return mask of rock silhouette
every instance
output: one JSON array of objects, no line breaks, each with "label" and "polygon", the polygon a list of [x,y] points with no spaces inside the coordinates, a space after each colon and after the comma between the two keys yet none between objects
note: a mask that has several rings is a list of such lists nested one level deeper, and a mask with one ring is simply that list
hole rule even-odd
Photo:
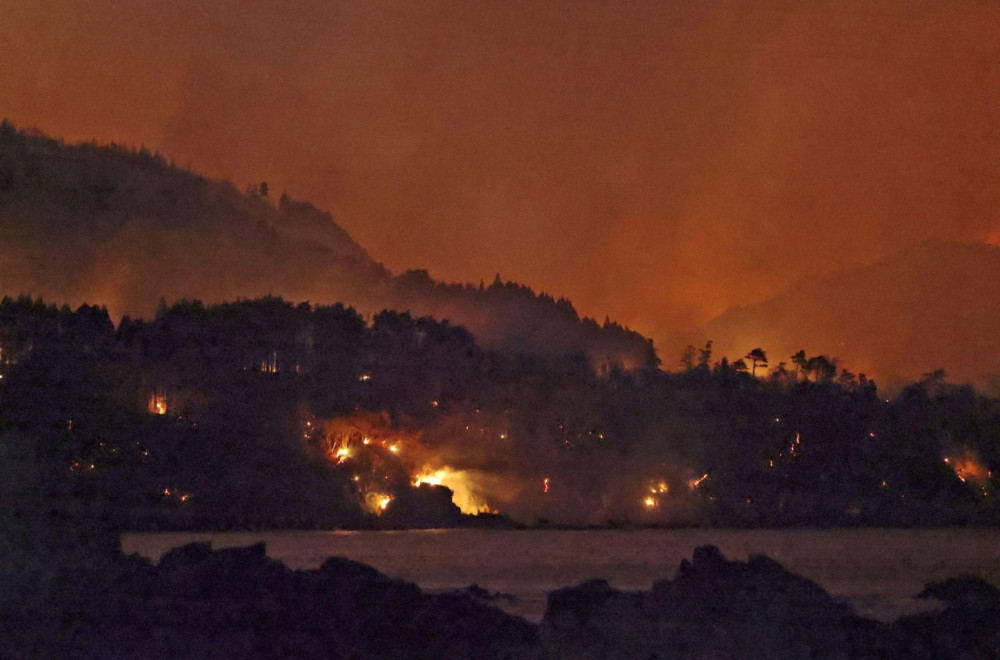
[{"label": "rock silhouette", "polygon": [[634,658],[993,658],[1000,652],[1000,591],[978,578],[958,578],[930,586],[920,595],[946,602],[944,610],[903,618],[891,625],[864,619],[808,580],[790,573],[770,558],[756,555],[745,562],[726,560],[713,545],[696,548],[692,561],[683,561],[673,579],[658,581],[649,591],[621,592],[600,579],[552,592],[540,627],[483,603],[503,599],[478,587],[438,594],[425,594],[416,585],[384,575],[364,564],[338,557],[329,558],[317,570],[295,571],[267,557],[264,544],[219,550],[197,542],[167,552],[157,566],[135,556],[113,555],[64,557],[41,567],[44,576],[15,609],[8,600],[1,611],[0,657],[132,658]]}]

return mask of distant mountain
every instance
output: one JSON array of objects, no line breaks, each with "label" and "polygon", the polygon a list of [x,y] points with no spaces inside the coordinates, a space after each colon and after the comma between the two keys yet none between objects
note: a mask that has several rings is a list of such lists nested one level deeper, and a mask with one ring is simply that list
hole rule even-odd
[{"label": "distant mountain", "polygon": [[534,354],[581,352],[597,364],[634,366],[652,363],[656,359],[650,341],[613,323],[581,319],[568,301],[555,299],[510,282],[487,287],[440,284],[422,270],[397,277],[373,259],[329,215],[304,202],[269,195],[266,184],[242,194],[229,183],[213,181],[174,166],[149,151],[93,144],[69,145],[43,135],[20,132],[5,121],[0,127],[0,293],[10,295],[24,293],[74,305],[86,302],[106,305],[113,315],[152,316],[161,297],[171,301],[187,298],[213,302],[271,294],[320,303],[343,302],[369,314],[385,308],[407,310],[465,325],[485,346]]},{"label": "distant mountain", "polygon": [[992,246],[934,240],[911,247],[874,264],[802,282],[776,296],[758,304],[730,310],[699,328],[691,338],[701,343],[713,339],[716,356],[740,357],[758,345],[768,351],[772,367],[780,361],[790,362],[790,354],[804,348],[809,355],[820,354],[840,358],[843,367],[876,377],[881,385],[893,386],[943,367],[953,382],[969,382],[1000,393],[1000,249]]}]

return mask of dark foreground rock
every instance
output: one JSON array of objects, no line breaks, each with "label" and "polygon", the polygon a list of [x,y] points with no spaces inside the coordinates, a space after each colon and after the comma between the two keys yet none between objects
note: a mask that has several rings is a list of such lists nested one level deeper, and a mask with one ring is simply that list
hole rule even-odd
[{"label": "dark foreground rock", "polygon": [[600,579],[551,593],[541,631],[544,648],[556,656],[583,658],[1000,658],[1000,592],[989,584],[971,577],[929,586],[921,596],[948,602],[944,610],[906,618],[890,625],[862,618],[810,581],[792,574],[767,557],[753,556],[747,562],[727,561],[715,546],[696,548],[692,562],[683,561],[674,579],[656,582],[650,591],[621,593]]},{"label": "dark foreground rock", "polygon": [[[886,624],[860,618],[813,583],[786,571],[770,558],[755,556],[746,562],[728,561],[712,546],[697,548],[691,562],[683,561],[673,579],[656,582],[648,592],[620,592],[601,579],[552,592],[541,628],[490,606],[506,597],[476,587],[443,594],[424,594],[416,585],[387,577],[369,566],[341,558],[330,558],[316,571],[293,571],[267,557],[263,545],[214,551],[206,544],[190,544],[167,553],[157,567],[133,555],[79,556],[24,569],[19,592],[0,593],[0,658],[581,658],[1000,658],[1000,592],[980,579],[958,578],[929,586],[920,596],[942,601],[944,609]],[[18,582],[2,561],[6,584]]]},{"label": "dark foreground rock", "polygon": [[907,617],[899,620],[896,625],[905,635],[917,641],[920,647],[936,658],[992,659],[1000,658],[1000,590],[975,577],[960,577],[929,585],[918,597],[925,598],[934,598],[947,604],[943,611]]},{"label": "dark foreground rock", "polygon": [[266,557],[264,545],[214,551],[206,544],[191,544],[166,554],[157,568],[134,558],[106,566],[100,585],[79,575],[75,589],[68,581],[52,606],[60,611],[58,618],[6,617],[1,648],[5,657],[122,658],[481,658],[533,657],[537,652],[537,627],[460,594],[427,595],[413,584],[387,577],[365,565],[339,558],[328,559],[318,571],[293,571]]},{"label": "dark foreground rock", "polygon": [[793,658],[894,657],[901,648],[900,640],[888,626],[856,617],[848,607],[835,601],[814,583],[789,573],[772,560],[757,555],[746,562],[728,562],[715,547],[707,546],[696,549],[692,562],[683,561],[674,579],[656,582],[650,591],[630,593],[613,590],[602,580],[551,593],[542,628],[546,646],[578,658],[639,658],[662,657],[708,658]]}]

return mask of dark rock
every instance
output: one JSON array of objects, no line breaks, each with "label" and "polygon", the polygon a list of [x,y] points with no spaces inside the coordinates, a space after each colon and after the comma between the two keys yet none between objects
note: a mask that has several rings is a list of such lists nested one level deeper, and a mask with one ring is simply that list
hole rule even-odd
[{"label": "dark rock", "polygon": [[871,655],[892,655],[900,649],[900,640],[884,625],[859,618],[813,583],[789,573],[773,560],[757,556],[746,562],[728,562],[716,548],[709,546],[696,549],[691,562],[682,562],[674,580],[658,581],[649,592],[629,593],[616,592],[603,582],[594,582],[551,594],[541,632],[550,650],[569,656],[631,658],[666,657],[714,657],[769,658],[804,657],[863,657]]},{"label": "dark rock", "polygon": [[162,556],[158,564],[160,570],[173,570],[179,568],[198,564],[209,558],[212,554],[213,550],[209,543],[190,543],[170,550]]},{"label": "dark rock", "polygon": [[158,566],[122,557],[112,565],[100,564],[100,570],[69,572],[46,602],[46,615],[35,622],[26,614],[13,618],[0,611],[8,623],[18,622],[24,630],[16,635],[0,633],[0,650],[21,649],[30,657],[115,658],[197,658],[218,657],[251,658],[484,658],[539,657],[538,627],[483,604],[464,592],[428,596],[412,583],[390,578],[363,564],[340,558],[327,559],[318,571],[293,571],[267,557],[264,544],[213,551],[205,544],[193,544],[167,553]]},{"label": "dark rock", "polygon": [[582,624],[593,617],[604,608],[609,599],[620,594],[609,586],[607,580],[599,579],[583,583],[577,586],[560,589],[550,593],[547,599],[547,617],[569,619]]},{"label": "dark rock", "polygon": [[428,484],[422,484],[417,487],[400,489],[393,500],[380,517],[380,524],[391,527],[416,527],[420,528],[441,527],[456,527],[462,525],[463,517],[461,511],[453,502],[453,492],[447,487]]},{"label": "dark rock", "polygon": [[700,547],[671,580],[660,580],[647,592],[617,591],[601,579],[550,593],[542,629],[483,603],[501,597],[475,585],[460,591],[429,596],[412,583],[385,576],[369,566],[341,558],[330,558],[316,571],[293,571],[267,557],[264,545],[213,551],[205,544],[192,544],[165,554],[158,567],[132,556],[54,565],[31,598],[22,598],[18,609],[0,611],[0,657],[142,658],[147,659],[228,657],[251,658],[691,658],[1000,658],[1000,591],[977,578],[957,578],[927,587],[921,595],[948,603],[944,611],[903,618],[891,626],[859,618],[813,583],[792,574],[768,557],[752,556],[747,562],[727,561],[716,548]]},{"label": "dark rock", "polygon": [[948,579],[943,582],[928,584],[917,598],[932,598],[951,603],[964,603],[995,607],[1000,605],[1000,590],[989,583],[977,577],[971,576],[962,576]]},{"label": "dark rock", "polygon": [[478,584],[473,584],[457,593],[463,594],[477,602],[486,603],[495,603],[503,601],[510,603],[515,603],[519,600],[513,595],[499,592],[492,592],[479,586]]},{"label": "dark rock", "polygon": [[692,557],[694,565],[703,568],[718,568],[724,566],[727,562],[721,551],[715,545],[706,545],[695,548]]},{"label": "dark rock", "polygon": [[1000,591],[977,577],[959,577],[928,585],[917,597],[924,598],[935,598],[948,604],[942,611],[931,612],[899,619],[893,626],[899,635],[911,639],[925,656],[939,658],[1000,658]]},{"label": "dark rock", "polygon": [[318,572],[325,577],[337,579],[364,581],[389,581],[389,578],[372,567],[366,564],[341,557],[329,557],[323,563]]}]

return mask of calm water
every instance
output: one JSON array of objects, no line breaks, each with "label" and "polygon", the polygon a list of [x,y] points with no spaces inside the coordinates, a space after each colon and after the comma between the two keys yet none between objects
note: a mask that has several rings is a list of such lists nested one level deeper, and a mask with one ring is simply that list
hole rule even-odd
[{"label": "calm water", "polygon": [[504,609],[537,622],[544,612],[546,594],[551,590],[602,577],[619,589],[648,589],[656,579],[672,578],[681,559],[690,557],[695,546],[716,544],[729,559],[745,559],[751,554],[767,554],[793,572],[817,582],[831,594],[851,604],[861,615],[887,620],[935,605],[913,599],[926,583],[960,575],[976,575],[1000,587],[1000,530],[947,529],[943,530],[638,530],[538,531],[434,530],[377,532],[350,532],[282,531],[222,533],[151,533],[123,535],[122,543],[125,553],[135,552],[156,561],[169,549],[194,541],[209,541],[216,549],[266,542],[268,555],[295,569],[317,568],[328,556],[344,556],[373,566],[384,573],[413,582],[430,591],[461,589],[473,584],[516,597],[514,602],[499,601]]}]

